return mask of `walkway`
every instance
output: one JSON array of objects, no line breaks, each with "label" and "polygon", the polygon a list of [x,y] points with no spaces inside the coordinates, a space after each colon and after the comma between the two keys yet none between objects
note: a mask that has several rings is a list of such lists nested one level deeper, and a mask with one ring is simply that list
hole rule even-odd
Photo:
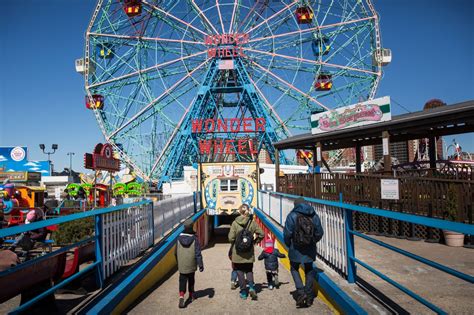
[{"label": "walkway", "polygon": [[[326,304],[316,298],[312,308],[296,309],[294,301],[290,293],[294,288],[290,273],[280,265],[280,280],[282,284],[279,290],[267,290],[265,270],[262,261],[255,263],[254,274],[258,293],[258,301],[247,300],[243,301],[239,298],[238,289],[233,292],[230,288],[230,281],[231,265],[227,256],[229,244],[224,242],[222,235],[218,240],[203,251],[205,269],[203,273],[196,272],[196,292],[199,298],[182,310],[178,309],[178,273],[176,272],[168,279],[142,300],[128,313],[133,314],[175,314],[179,311],[180,314],[195,314],[199,312],[207,314],[326,314],[332,313]],[[225,234],[229,229],[220,229],[220,235]],[[257,256],[261,251],[257,246],[256,250]]]}]

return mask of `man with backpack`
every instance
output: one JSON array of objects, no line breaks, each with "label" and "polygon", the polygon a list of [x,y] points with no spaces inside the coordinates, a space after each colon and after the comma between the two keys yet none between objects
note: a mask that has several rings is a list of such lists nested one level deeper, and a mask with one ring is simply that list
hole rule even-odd
[{"label": "man with backpack", "polygon": [[[249,293],[253,301],[257,299],[253,276],[253,264],[255,260],[254,249],[254,245],[258,243],[263,239],[264,235],[262,230],[253,219],[248,205],[244,204],[239,209],[239,216],[234,221],[231,226],[228,237],[229,241],[232,245],[232,253],[231,258],[238,277],[240,289],[240,297],[245,300]],[[247,293],[247,283],[249,288]]]},{"label": "man with backpack", "polygon": [[[289,250],[289,256],[292,277],[295,283],[296,291],[294,295],[297,307],[304,307],[311,306],[314,300],[313,285],[315,274],[313,267],[313,263],[316,258],[316,243],[323,237],[323,231],[320,220],[313,207],[306,203],[304,198],[299,198],[294,201],[294,208],[287,216],[284,229],[284,241]],[[305,276],[305,285],[303,285],[299,272],[300,265],[303,265]]]}]

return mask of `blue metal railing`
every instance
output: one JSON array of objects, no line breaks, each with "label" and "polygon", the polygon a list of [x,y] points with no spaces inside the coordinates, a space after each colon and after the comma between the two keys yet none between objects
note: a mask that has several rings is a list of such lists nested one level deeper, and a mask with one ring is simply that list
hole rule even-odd
[{"label": "blue metal railing", "polygon": [[[386,210],[355,205],[342,202],[342,193],[339,202],[303,197],[307,201],[316,205],[320,205],[332,207],[338,207],[344,211],[344,220],[345,230],[340,232],[346,234],[347,279],[350,284],[356,282],[356,263],[373,273],[416,300],[435,312],[439,314],[447,314],[445,311],[407,288],[369,265],[356,257],[356,249],[354,243],[354,236],[360,237],[382,247],[393,251],[458,278],[470,283],[474,283],[474,277],[417,255],[384,242],[353,230],[352,221],[352,212],[354,211],[406,222],[416,224],[424,225],[429,227],[452,231],[470,235],[474,235],[474,225],[448,221],[404,213],[394,212]],[[263,192],[263,193],[275,196],[279,199],[285,198],[290,199],[303,198],[298,196],[274,192]],[[264,200],[259,200],[259,205],[263,205]],[[280,216],[280,223],[284,222],[284,218]],[[280,208],[282,207],[282,203],[280,203]]]},{"label": "blue metal railing", "polygon": [[27,309],[45,297],[53,293],[58,289],[64,286],[85,274],[96,269],[96,275],[99,285],[102,287],[104,280],[102,270],[103,259],[101,245],[102,240],[101,229],[101,219],[103,215],[127,209],[134,207],[138,207],[151,204],[150,200],[145,200],[140,202],[84,212],[69,215],[27,224],[21,225],[0,230],[0,238],[11,236],[41,228],[45,228],[49,226],[61,224],[90,217],[94,217],[95,227],[95,235],[87,239],[68,246],[63,247],[53,252],[25,262],[7,270],[0,272],[0,277],[16,272],[60,254],[64,253],[72,249],[88,242],[94,241],[96,257],[95,262],[77,273],[55,285],[12,311],[11,314],[17,314]]}]

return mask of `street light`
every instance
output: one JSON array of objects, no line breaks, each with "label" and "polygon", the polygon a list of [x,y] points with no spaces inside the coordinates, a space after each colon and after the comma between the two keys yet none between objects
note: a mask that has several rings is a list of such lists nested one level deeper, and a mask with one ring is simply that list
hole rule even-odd
[{"label": "street light", "polygon": [[73,152],[68,152],[67,154],[70,158],[70,166],[69,171],[71,177],[72,175],[72,156],[76,154]]},{"label": "street light", "polygon": [[51,177],[53,174],[53,164],[51,162],[50,156],[55,153],[58,148],[58,145],[56,144],[52,144],[52,150],[54,151],[45,151],[45,145],[43,144],[38,145],[43,152],[43,153],[48,155],[48,161],[50,165],[50,169]]}]

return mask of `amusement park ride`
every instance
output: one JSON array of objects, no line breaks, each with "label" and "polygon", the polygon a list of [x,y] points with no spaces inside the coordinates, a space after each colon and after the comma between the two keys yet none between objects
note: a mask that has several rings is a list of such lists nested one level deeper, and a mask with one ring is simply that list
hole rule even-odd
[{"label": "amusement park ride", "polygon": [[[106,139],[120,155],[121,159],[134,169],[143,180],[155,182],[160,187],[166,180],[183,177],[183,166],[200,162],[254,162],[260,150],[265,150],[274,163],[276,153],[273,143],[289,136],[310,130],[310,113],[334,109],[374,97],[382,74],[382,67],[391,61],[391,50],[382,48],[378,16],[370,0],[307,1],[217,1],[99,0],[86,33],[85,57],[76,61],[76,70],[85,76],[86,107],[92,111]],[[227,129],[203,133],[193,132],[192,127],[196,119],[205,122],[232,121]],[[245,123],[258,120],[265,123],[264,128],[245,131]],[[198,144],[207,140],[211,148],[203,161]],[[295,158],[279,153],[282,164],[290,163]],[[220,145],[226,146],[218,153]]]}]

